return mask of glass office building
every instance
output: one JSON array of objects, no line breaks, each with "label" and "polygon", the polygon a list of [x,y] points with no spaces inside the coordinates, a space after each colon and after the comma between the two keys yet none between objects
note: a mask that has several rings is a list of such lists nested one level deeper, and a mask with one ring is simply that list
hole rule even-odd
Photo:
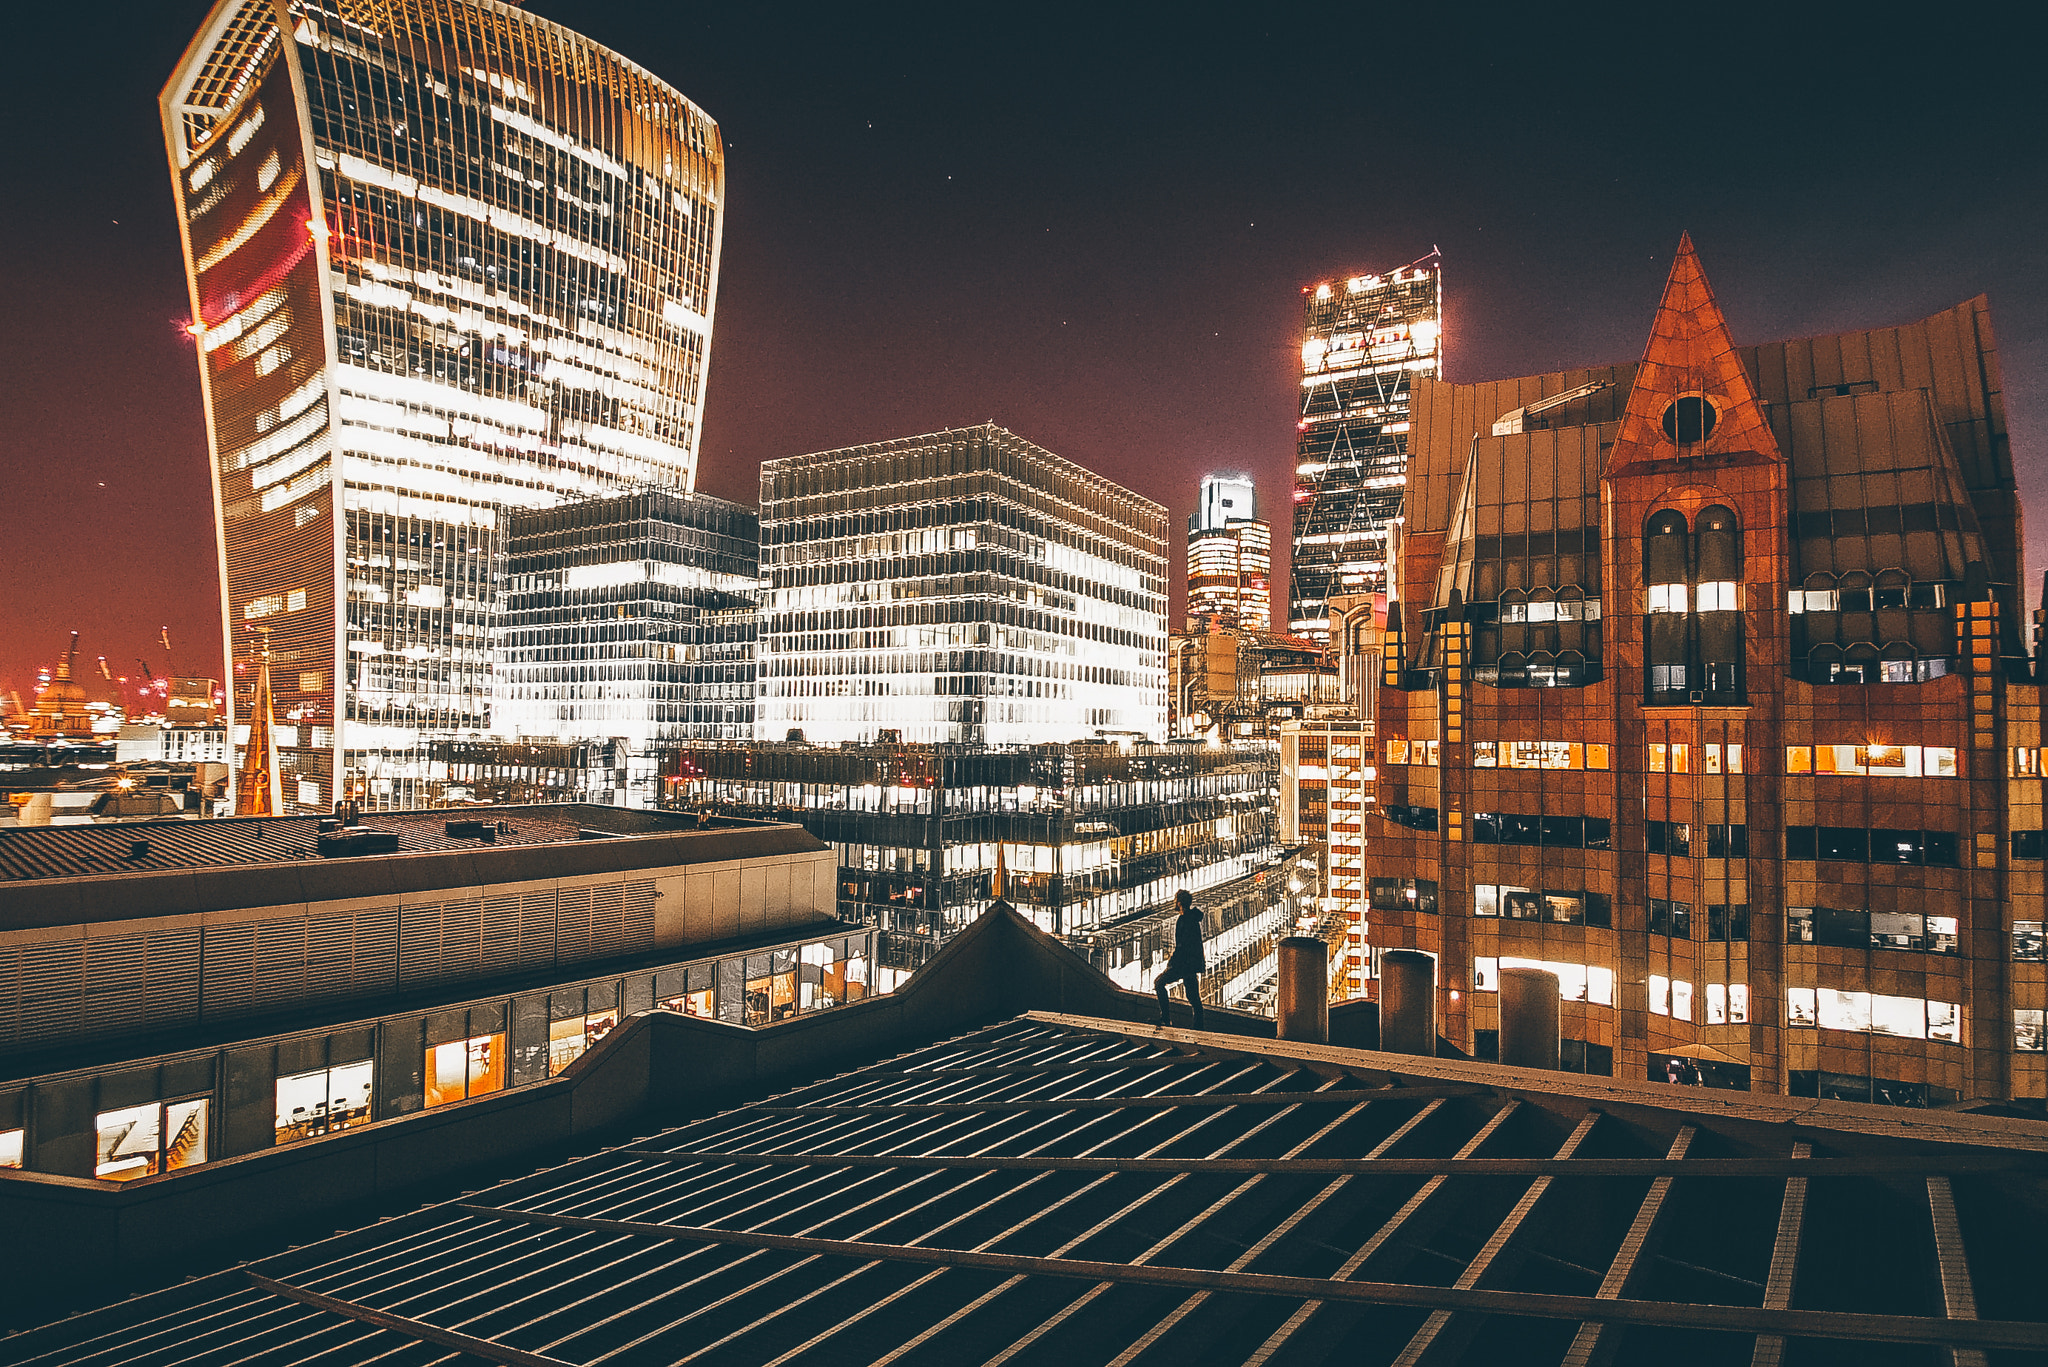
[{"label": "glass office building", "polygon": [[1290,601],[1290,634],[1326,642],[1331,597],[1385,591],[1388,578],[1388,528],[1401,514],[1407,469],[1411,381],[1439,373],[1441,354],[1441,265],[1434,254],[1394,272],[1320,283],[1307,291],[1302,361]]},{"label": "glass office building", "polygon": [[1280,841],[1276,820],[1278,754],[1269,743],[1202,744],[1087,743],[993,749],[952,745],[883,744],[835,747],[762,743],[692,748],[666,783],[664,805],[799,823],[838,851],[840,917],[881,927],[880,986],[890,988],[988,907],[1000,858],[1006,899],[1043,929],[1065,938],[1123,986],[1145,990],[1171,950],[1175,891],[1188,888],[1204,911],[1208,998],[1234,1002],[1272,976],[1276,941],[1291,929],[1301,893],[1314,882],[1313,856]]},{"label": "glass office building", "polygon": [[373,806],[425,805],[440,796],[432,744],[491,730],[490,625],[504,549],[503,512],[647,486],[687,492],[692,484],[722,221],[723,158],[718,129],[699,109],[636,66],[552,23],[493,0],[221,0],[180,62],[160,101],[183,234],[211,452],[232,678],[248,678],[256,625],[268,629],[276,693],[283,811],[323,810],[342,797]]},{"label": "glass office building", "polygon": [[1258,517],[1255,485],[1247,475],[1211,474],[1202,480],[1196,512],[1188,519],[1186,624],[1191,631],[1209,624],[1266,632],[1271,630],[1271,527]]},{"label": "glass office building", "polygon": [[759,536],[754,510],[706,495],[651,490],[507,515],[506,577],[496,633],[494,725],[508,737],[569,741],[601,737],[619,739],[634,756],[683,741],[744,740],[753,737],[754,647]]},{"label": "glass office building", "polygon": [[1167,725],[1165,509],[992,424],[763,463],[761,489],[763,603],[755,734],[761,740],[803,739],[822,744],[886,740],[995,746],[1073,741],[1113,732],[1163,741]]}]

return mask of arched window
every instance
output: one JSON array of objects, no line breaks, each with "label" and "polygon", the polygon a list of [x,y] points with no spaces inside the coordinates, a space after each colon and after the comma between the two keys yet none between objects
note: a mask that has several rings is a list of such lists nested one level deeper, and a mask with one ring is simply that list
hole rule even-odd
[{"label": "arched window", "polygon": [[1904,570],[1894,568],[1880,571],[1876,577],[1873,590],[1874,606],[1878,609],[1905,609],[1908,605],[1910,579]]},{"label": "arched window", "polygon": [[1645,586],[1683,585],[1689,582],[1688,525],[1683,515],[1675,510],[1667,510],[1653,515],[1645,525],[1643,570]]},{"label": "arched window", "polygon": [[1917,653],[1913,646],[1904,642],[1894,642],[1884,646],[1880,651],[1879,668],[1879,681],[1885,683],[1901,683],[1908,684],[1916,682]]},{"label": "arched window", "polygon": [[1690,644],[1690,539],[1686,518],[1674,509],[1655,513],[1645,523],[1643,551],[1644,599],[1645,701],[1652,705],[1685,704],[1694,685]]},{"label": "arched window", "polygon": [[1844,612],[1869,612],[1872,608],[1872,576],[1860,571],[1851,571],[1841,574],[1838,587],[1839,609]]}]

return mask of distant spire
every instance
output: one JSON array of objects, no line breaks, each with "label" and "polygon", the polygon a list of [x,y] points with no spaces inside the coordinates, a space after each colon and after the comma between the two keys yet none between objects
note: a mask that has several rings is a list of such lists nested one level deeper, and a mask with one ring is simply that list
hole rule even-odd
[{"label": "distant spire", "polygon": [[279,766],[273,718],[274,707],[270,669],[269,632],[264,628],[252,628],[260,633],[261,644],[258,656],[255,691],[243,764],[237,778],[235,808],[236,816],[283,816],[279,795]]},{"label": "distant spire", "polygon": [[998,842],[996,853],[996,864],[991,884],[991,898],[1007,900],[1007,879],[1003,844]]}]

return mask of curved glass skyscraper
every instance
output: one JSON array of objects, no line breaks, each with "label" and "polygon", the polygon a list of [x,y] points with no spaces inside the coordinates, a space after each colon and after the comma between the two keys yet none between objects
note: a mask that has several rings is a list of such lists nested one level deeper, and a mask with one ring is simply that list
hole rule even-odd
[{"label": "curved glass skyscraper", "polygon": [[226,632],[235,681],[245,689],[260,636],[270,640],[285,811],[324,809],[340,797],[399,807],[433,800],[440,780],[430,745],[490,730],[490,617],[502,561],[504,512],[645,487],[692,489],[722,222],[723,156],[717,125],[681,95],[629,62],[559,26],[490,0],[221,0],[179,65],[160,101],[185,242],[214,476]]}]

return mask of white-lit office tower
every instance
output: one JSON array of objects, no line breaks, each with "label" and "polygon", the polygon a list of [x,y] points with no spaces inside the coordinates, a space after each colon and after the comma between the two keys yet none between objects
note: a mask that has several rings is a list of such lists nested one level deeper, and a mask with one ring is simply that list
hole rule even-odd
[{"label": "white-lit office tower", "polygon": [[1196,512],[1189,518],[1186,620],[1191,631],[1212,623],[1264,632],[1271,630],[1271,528],[1258,518],[1255,486],[1248,475],[1210,474],[1203,479]]},{"label": "white-lit office tower", "polygon": [[1436,376],[1441,358],[1441,262],[1435,254],[1393,272],[1319,283],[1306,292],[1289,613],[1291,635],[1327,642],[1330,597],[1383,591],[1387,582],[1388,528],[1402,510],[1408,451],[1410,384],[1416,375]]},{"label": "white-lit office tower", "polygon": [[702,111],[631,63],[546,20],[493,0],[221,0],[178,65],[160,101],[184,239],[213,469],[231,679],[246,680],[257,625],[269,629],[285,811],[322,810],[342,796],[373,806],[427,804],[437,795],[433,742],[491,730],[489,631],[503,548],[502,511],[646,486],[691,489],[721,230],[723,159],[718,129]]},{"label": "white-lit office tower", "polygon": [[1166,728],[1166,510],[993,424],[766,462],[761,477],[762,576],[766,584],[759,642],[755,737],[780,742],[796,731],[813,743],[894,740],[995,746],[1071,741],[1117,732],[1163,741]]},{"label": "white-lit office tower", "polygon": [[710,495],[649,491],[507,514],[506,580],[495,632],[494,724],[504,735],[567,742],[604,738],[623,740],[629,755],[647,759],[682,742],[752,740],[759,545],[756,512]]}]

